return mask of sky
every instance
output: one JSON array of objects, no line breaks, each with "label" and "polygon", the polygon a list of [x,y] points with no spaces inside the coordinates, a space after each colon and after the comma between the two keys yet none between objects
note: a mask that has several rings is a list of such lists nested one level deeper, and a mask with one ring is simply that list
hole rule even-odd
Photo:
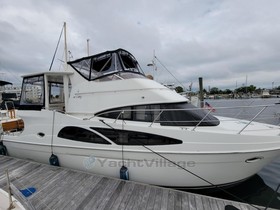
[{"label": "sky", "polygon": [[[216,87],[220,89],[234,89],[243,85],[253,85],[264,88],[280,87],[280,0],[274,0],[117,0],[44,0],[0,0],[0,78],[20,85],[22,75],[49,70],[61,30],[64,22],[67,22],[67,44],[73,60],[87,55],[87,39],[89,39],[90,54],[96,54],[104,51],[122,48],[127,50],[135,56],[145,73],[154,75],[155,80],[161,83],[168,84],[182,85],[187,89],[192,82],[194,90],[198,88],[198,78],[202,76],[205,89]],[[63,43],[60,43],[52,70],[62,70],[63,50]],[[152,62],[154,53],[156,57],[157,71],[146,65]]]}]

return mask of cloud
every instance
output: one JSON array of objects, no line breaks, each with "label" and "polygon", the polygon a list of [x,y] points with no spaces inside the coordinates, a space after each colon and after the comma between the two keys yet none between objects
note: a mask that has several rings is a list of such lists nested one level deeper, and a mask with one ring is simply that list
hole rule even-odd
[{"label": "cloud", "polygon": [[[277,9],[280,5],[280,1],[274,0],[267,2],[259,0],[238,0],[234,1],[224,0],[207,0],[203,1],[191,0],[135,1],[125,0],[115,1],[109,0],[99,1],[85,0],[81,1],[67,0],[56,1],[14,0],[14,1],[1,1],[0,14],[0,71],[12,74],[11,81],[15,76],[19,80],[19,75],[41,71],[48,71],[64,20],[68,23],[67,34],[68,47],[75,59],[86,55],[86,40],[90,38],[90,50],[93,54],[118,48],[124,48],[133,53],[141,65],[144,71],[155,74],[156,79],[165,83],[173,83],[172,77],[160,66],[157,72],[153,73],[147,63],[151,62],[154,49],[156,55],[169,71],[178,78],[186,87],[191,82],[197,82],[197,77],[203,77],[205,86],[216,86],[220,88],[233,88],[237,83],[242,84],[247,76],[252,84],[263,87],[270,87],[273,80],[276,87],[280,85],[280,63],[278,57],[278,53],[280,49],[279,37],[280,27],[280,17]],[[63,50],[61,44],[54,64],[53,69],[60,69],[63,57]]]}]

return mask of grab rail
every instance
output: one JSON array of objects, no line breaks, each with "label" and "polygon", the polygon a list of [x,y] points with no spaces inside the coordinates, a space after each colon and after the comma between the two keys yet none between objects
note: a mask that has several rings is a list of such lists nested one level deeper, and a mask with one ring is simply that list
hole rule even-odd
[{"label": "grab rail", "polygon": [[192,130],[192,131],[196,131],[195,130],[206,118],[212,111],[214,109],[209,110],[209,111],[198,123]]},{"label": "grab rail", "polygon": [[[150,122],[149,127],[151,127],[154,123],[169,122],[181,122],[179,123],[186,122],[192,122],[195,124],[192,126],[179,126],[182,127],[193,127],[192,131],[196,130],[198,126],[200,126],[202,122],[210,122],[209,120],[205,120],[212,112],[214,116],[221,116],[223,115],[219,115],[218,110],[236,109],[257,108],[261,108],[261,110],[251,118],[244,119],[240,118],[232,118],[235,119],[240,120],[244,120],[248,121],[244,127],[241,127],[243,128],[236,133],[240,134],[253,122],[269,107],[277,106],[275,104],[271,104],[269,105],[264,105],[246,106],[224,107],[206,108],[199,108],[177,109],[126,109],[122,109],[104,112],[93,116],[89,118],[86,119],[89,120],[95,117],[102,117],[101,115],[113,113],[118,113],[117,117],[115,118],[114,123],[115,123],[123,116],[127,113],[148,112],[149,114],[152,113],[151,121],[143,121],[146,122]],[[176,120],[170,121],[161,121],[159,120],[164,112],[168,112],[185,111],[205,110],[205,115],[204,116],[201,120],[197,121],[174,121]],[[239,115],[243,112],[239,110],[238,115]],[[271,119],[275,119],[277,117],[271,117]],[[130,119],[125,119],[128,120]],[[275,124],[276,125],[279,123]]]},{"label": "grab rail", "polygon": [[268,107],[266,106],[262,108],[262,110],[257,113],[249,122],[249,123],[244,126],[238,133],[238,134],[242,134],[240,133],[245,130],[259,115]]}]

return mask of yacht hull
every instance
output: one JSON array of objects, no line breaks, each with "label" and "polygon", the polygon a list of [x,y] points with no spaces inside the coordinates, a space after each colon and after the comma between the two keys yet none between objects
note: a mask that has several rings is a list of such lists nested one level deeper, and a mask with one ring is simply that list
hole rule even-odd
[{"label": "yacht hull", "polygon": [[[46,122],[52,122],[53,115],[48,111],[35,112],[34,116],[31,112],[27,114],[21,114],[26,126],[23,132],[17,135],[4,135],[4,143],[8,150],[8,154],[15,157],[27,159],[49,164],[49,158],[53,152],[59,159],[60,166],[118,178],[120,177],[120,168],[124,165],[128,168],[130,180],[156,185],[181,188],[213,187],[216,185],[223,185],[243,180],[257,173],[264,166],[277,157],[280,153],[280,148],[274,145],[279,145],[278,137],[268,142],[255,136],[213,134],[209,133],[184,130],[168,129],[160,126],[152,128],[135,125],[131,126],[110,122],[110,126],[117,128],[122,126],[126,129],[161,134],[182,140],[184,144],[161,146],[156,145],[144,146],[134,146],[110,144],[106,145],[87,143],[59,138],[57,133],[65,126],[71,122],[71,124],[89,129],[96,127],[106,126],[98,120],[83,120],[71,117],[61,113],[56,113],[54,126],[50,123],[43,123],[42,118]],[[252,141],[258,142],[252,146]],[[225,141],[226,136],[229,138]]]},{"label": "yacht hull", "polygon": [[[279,154],[280,150],[246,153],[212,154],[181,154],[163,153],[159,153],[167,159],[164,159],[149,151],[145,152],[139,152],[131,151],[126,147],[124,147],[124,159],[122,159],[122,152],[119,150],[102,150],[91,148],[54,147],[54,154],[58,156],[60,166],[118,178],[120,177],[120,169],[123,164],[128,168],[130,180],[156,185],[182,188],[183,187],[189,188],[206,187],[216,187],[213,185],[223,185],[236,182],[247,178],[257,173],[264,166],[276,158]],[[27,145],[34,149],[27,149],[25,143],[17,143],[6,141],[4,142],[8,149],[9,155],[20,158],[23,158],[49,164],[50,148],[45,146]]]}]

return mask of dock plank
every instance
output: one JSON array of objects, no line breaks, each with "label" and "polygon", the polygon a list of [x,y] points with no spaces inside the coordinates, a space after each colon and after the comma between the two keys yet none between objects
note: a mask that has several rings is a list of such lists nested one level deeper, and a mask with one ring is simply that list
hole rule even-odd
[{"label": "dock plank", "polygon": [[224,209],[220,209],[218,205],[217,204],[217,200],[212,199],[208,199],[209,203],[210,209],[217,210],[222,210]]},{"label": "dock plank", "polygon": [[111,196],[111,192],[114,191],[115,188],[117,188],[119,181],[112,179],[107,179],[104,185],[100,181],[100,191],[99,189],[96,193],[97,196],[94,196],[87,204],[85,209],[103,209],[103,208],[105,205],[106,200],[110,198]]},{"label": "dock plank", "polygon": [[114,191],[111,198],[104,207],[104,209],[113,209],[113,207],[117,199],[120,195],[125,184],[125,181],[121,181],[118,185],[116,189]]},{"label": "dock plank", "polygon": [[146,209],[149,210],[153,210],[154,209],[155,195],[156,189],[155,188],[151,188],[150,191],[149,197],[147,203]]},{"label": "dock plank", "polygon": [[139,186],[138,191],[138,195],[140,196],[136,197],[135,196],[135,200],[133,208],[134,209],[138,210],[137,209],[141,210],[143,208],[140,208],[141,204],[142,203],[145,196],[145,191],[147,187],[147,185],[141,185],[143,186]]},{"label": "dock plank", "polygon": [[139,198],[138,204],[138,208],[139,210],[146,209],[149,197],[150,197],[150,192],[152,187],[148,185],[145,185],[145,186],[142,198],[140,200]]},{"label": "dock plank", "polygon": [[[135,183],[131,183],[133,182],[129,183],[126,183],[123,188],[122,192],[120,194],[117,200],[119,202],[115,202],[116,207],[118,206],[117,210],[118,209],[122,209],[120,210],[126,209],[126,207],[128,203],[132,193],[135,186]],[[114,207],[111,209],[115,209]]]},{"label": "dock plank", "polygon": [[90,176],[86,174],[80,174],[79,176],[75,176],[76,179],[72,182],[70,184],[72,185],[70,186],[72,190],[64,190],[61,194],[59,198],[60,198],[60,202],[57,203],[53,205],[53,208],[56,209],[62,209],[66,207],[67,205],[71,205],[70,204],[69,198],[75,199],[75,196],[80,196],[79,193],[82,187],[85,187],[85,183],[87,183],[88,185],[86,177],[88,177]]},{"label": "dock plank", "polygon": [[177,210],[181,210],[182,208],[182,193],[176,192],[175,193],[175,199],[174,208]]},{"label": "dock plank", "polygon": [[153,209],[156,210],[160,210],[162,205],[162,200],[166,199],[167,201],[168,199],[168,197],[161,196],[163,195],[163,189],[159,188],[157,188],[155,192],[154,206]]},{"label": "dock plank", "polygon": [[202,201],[201,196],[197,195],[196,194],[195,199],[197,209],[199,209],[203,210],[204,209]]},{"label": "dock plank", "polygon": [[[92,189],[96,187],[96,186],[100,181],[103,178],[100,176],[90,176],[80,187],[79,191],[75,192],[74,196],[72,197],[70,201],[68,199],[68,205],[65,205],[65,201],[63,206],[64,207],[60,209],[65,209],[69,210],[70,209],[74,209],[72,210],[78,209],[78,206],[82,204],[84,202],[84,198],[88,196]],[[74,198],[76,199],[73,199]]]},{"label": "dock plank", "polygon": [[168,209],[170,210],[174,210],[175,202],[175,191],[171,191],[170,189],[168,196]]},{"label": "dock plank", "polygon": [[112,199],[113,195],[120,184],[120,181],[114,181],[113,185],[112,183],[111,186],[107,187],[107,192],[103,194],[103,196],[101,202],[102,203],[99,203],[96,209],[103,210],[101,209],[106,209],[106,204],[110,201],[108,200]]},{"label": "dock plank", "polygon": [[[231,201],[185,192],[128,181],[103,176],[69,169],[61,167],[57,167],[25,160],[4,156],[0,156],[0,187],[6,189],[6,179],[5,170],[9,169],[10,178],[16,198],[23,201],[23,205],[28,209],[28,205],[33,207],[37,210],[52,209],[78,210],[83,209],[95,209],[104,210],[111,209],[120,210],[127,209],[140,210],[144,209],[149,210],[167,210],[171,209],[178,210],[186,210],[217,209],[224,210],[227,204],[243,210],[250,210],[255,208],[247,204]],[[18,189],[28,188],[26,187],[36,187],[36,192],[29,197],[23,199]]]},{"label": "dock plank", "polygon": [[138,205],[138,201],[142,199],[144,188],[145,186],[144,185],[133,189],[132,194],[128,203],[126,207],[126,209],[137,209],[139,204]]},{"label": "dock plank", "polygon": [[189,204],[189,197],[187,193],[183,193],[185,194],[182,194],[182,208],[183,210],[187,210],[190,209]]},{"label": "dock plank", "polygon": [[191,210],[195,210],[200,208],[197,208],[196,201],[196,196],[194,194],[190,194],[189,197],[189,209]]},{"label": "dock plank", "polygon": [[3,188],[4,185],[6,185],[6,172],[8,169],[8,173],[12,175],[13,176],[8,176],[10,177],[10,181],[13,182],[17,177],[18,173],[14,173],[14,171],[19,170],[23,167],[24,167],[29,163],[23,162],[15,162],[11,165],[5,166],[4,165],[3,170],[1,166],[1,171],[4,173],[0,174],[0,188]]}]

